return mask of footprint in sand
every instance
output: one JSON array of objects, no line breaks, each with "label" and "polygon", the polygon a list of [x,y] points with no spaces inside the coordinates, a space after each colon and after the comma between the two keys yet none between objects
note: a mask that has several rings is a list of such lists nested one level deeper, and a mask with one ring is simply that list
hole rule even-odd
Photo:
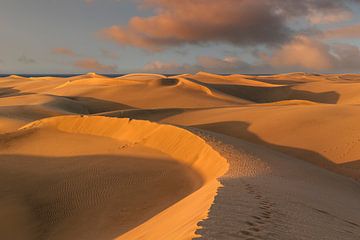
[{"label": "footprint in sand", "polygon": [[255,202],[257,202],[258,208],[258,214],[251,216],[251,220],[245,222],[245,225],[247,225],[246,229],[240,231],[239,233],[244,239],[251,240],[261,239],[272,234],[264,231],[265,225],[271,223],[271,219],[273,215],[273,208],[274,204],[265,199],[261,194],[256,188],[256,187],[248,183],[244,183],[246,190],[248,194],[253,196]]}]

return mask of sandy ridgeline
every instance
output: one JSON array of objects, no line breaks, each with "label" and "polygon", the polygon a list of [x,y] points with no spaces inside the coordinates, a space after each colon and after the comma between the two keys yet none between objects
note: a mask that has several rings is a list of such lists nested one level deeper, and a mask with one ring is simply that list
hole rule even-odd
[{"label": "sandy ridgeline", "polygon": [[226,160],[222,157],[197,136],[179,128],[142,121],[101,117],[85,117],[75,116],[52,118],[38,121],[24,127],[17,132],[3,135],[1,139],[1,191],[7,194],[1,202],[2,224],[1,231],[3,238],[10,239],[115,239],[129,239],[140,238],[146,232],[146,238],[157,239],[164,237],[171,239],[181,236],[188,238],[193,237],[197,222],[206,216],[206,211],[210,207],[219,184],[215,179],[225,173],[228,167]]},{"label": "sandy ridgeline", "polygon": [[360,239],[360,124],[360,75],[316,75],[300,73],[266,76],[233,75],[223,76],[208,73],[186,74],[169,77],[152,74],[132,74],[113,79],[92,73],[68,78],[41,77],[31,78],[12,76],[0,79],[0,239],[102,239],[106,240],[115,239],[286,239]]}]

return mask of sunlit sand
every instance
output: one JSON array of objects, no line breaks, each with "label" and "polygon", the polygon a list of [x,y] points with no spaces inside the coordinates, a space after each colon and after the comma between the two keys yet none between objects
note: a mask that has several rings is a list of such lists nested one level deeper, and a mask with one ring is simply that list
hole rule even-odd
[{"label": "sunlit sand", "polygon": [[360,75],[348,74],[319,75],[302,73],[295,73],[265,76],[233,75],[225,76],[201,72],[174,76],[166,76],[155,74],[130,74],[115,79],[93,73],[69,78],[51,77],[28,78],[11,76],[0,79],[0,239],[28,240],[45,239],[57,240],[66,239],[247,239],[360,239],[360,135]]}]

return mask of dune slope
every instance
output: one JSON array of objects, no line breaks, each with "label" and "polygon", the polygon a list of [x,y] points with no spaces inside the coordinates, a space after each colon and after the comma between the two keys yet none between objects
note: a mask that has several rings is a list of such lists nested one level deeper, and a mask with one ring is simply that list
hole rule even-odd
[{"label": "dune slope", "polygon": [[[2,226],[0,230],[1,239],[112,239],[116,238],[123,239],[122,235],[126,233],[132,236],[141,236],[147,239],[167,239],[167,235],[174,239],[189,238],[194,235],[197,222],[205,217],[219,185],[216,179],[227,171],[227,162],[201,139],[187,131],[175,127],[142,121],[131,121],[127,119],[114,119],[102,117],[90,117],[71,116],[46,119],[29,124],[17,132],[1,135],[0,141],[1,165],[1,190],[2,194],[1,201]],[[182,212],[179,217],[172,220],[162,217],[175,207],[180,205]],[[163,228],[164,222],[169,228]],[[197,203],[193,200],[200,199]],[[180,216],[184,221],[179,221]]]}]

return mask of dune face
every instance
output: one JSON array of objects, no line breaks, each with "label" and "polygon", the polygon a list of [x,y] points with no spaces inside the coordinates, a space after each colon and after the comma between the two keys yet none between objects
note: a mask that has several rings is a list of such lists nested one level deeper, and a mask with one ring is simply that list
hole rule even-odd
[{"label": "dune face", "polygon": [[[76,116],[41,120],[26,126],[20,131],[3,135],[0,140],[1,192],[6,192],[6,197],[1,199],[2,205],[0,210],[4,218],[8,215],[12,217],[11,221],[1,223],[1,239],[114,239],[147,221],[175,203],[194,193],[205,185],[207,194],[214,195],[218,184],[215,179],[226,171],[228,164],[199,138],[184,130],[169,126],[163,126],[143,121],[130,121],[126,119],[110,119],[102,117],[84,117]],[[187,223],[194,225],[177,232],[191,236],[200,218]],[[205,210],[199,214],[205,214],[211,201],[203,203]],[[160,230],[148,236],[156,235],[163,235]],[[171,134],[175,139],[167,139],[165,134]],[[161,220],[151,226],[153,228],[161,224]],[[192,148],[188,149],[188,141],[192,141]],[[179,234],[174,230],[175,237]]]},{"label": "dune face", "polygon": [[224,134],[267,146],[293,156],[307,160],[313,163],[358,179],[360,176],[360,172],[350,170],[346,167],[346,163],[357,162],[360,158],[360,150],[358,138],[356,133],[360,130],[357,123],[360,119],[360,114],[358,106],[309,105],[300,103],[300,104],[261,106],[203,110],[196,112],[183,113],[176,116],[167,118],[164,121],[175,124],[190,126]]},{"label": "dune face", "polygon": [[[84,153],[80,156],[76,155],[54,157],[34,155],[15,155],[6,153],[1,158],[1,175],[2,191],[7,191],[7,197],[2,200],[2,209],[6,209],[3,218],[7,216],[15,216],[19,218],[2,224],[1,239],[112,239],[140,224],[155,214],[198,188],[202,180],[192,171],[166,157],[143,148],[134,148],[133,150],[148,154],[153,157],[137,157],[126,151],[121,154],[104,154],[88,155]],[[70,135],[66,137],[60,137],[62,141],[78,139],[85,142],[92,141],[88,137],[80,139],[76,136]],[[38,171],[31,171],[27,170],[29,162]],[[48,148],[57,143],[48,143],[42,146]],[[70,149],[77,144],[61,146]],[[26,182],[18,182],[22,177]],[[6,186],[12,186],[12,188],[6,190]],[[17,174],[11,174],[7,172],[17,172]],[[59,137],[55,132],[52,136]],[[113,141],[107,143],[114,145]],[[29,227],[28,231],[23,229]]]},{"label": "dune face", "polygon": [[360,239],[360,190],[358,181],[360,177],[360,116],[359,99],[360,74],[318,74],[296,73],[262,76],[253,76],[236,74],[226,76],[201,72],[174,76],[154,74],[129,74],[115,79],[93,73],[67,78],[9,76],[0,80],[0,239],[122,239],[277,239],[335,239]]}]

